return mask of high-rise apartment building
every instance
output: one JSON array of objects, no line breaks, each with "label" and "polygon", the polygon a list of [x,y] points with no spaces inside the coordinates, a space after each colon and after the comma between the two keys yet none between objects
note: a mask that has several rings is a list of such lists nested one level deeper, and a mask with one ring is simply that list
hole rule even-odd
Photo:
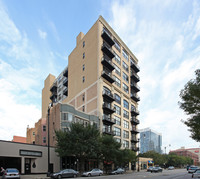
[{"label": "high-rise apartment building", "polygon": [[146,129],[141,129],[140,132],[140,153],[145,153],[149,151],[154,151],[161,154],[162,152],[161,148],[162,144],[162,135],[159,133],[149,128],[144,128]]},{"label": "high-rise apartment building", "polygon": [[[100,16],[93,26],[91,28],[85,35],[81,32],[77,37],[76,42],[76,46],[69,56],[68,59],[68,66],[60,74],[57,78],[51,75],[46,79],[42,97],[42,112],[43,116],[47,114],[49,98],[54,102],[54,108],[62,103],[72,105],[75,109],[91,115],[98,116],[100,129],[104,134],[114,135],[117,141],[122,143],[122,148],[129,148],[135,151],[139,151],[137,137],[138,131],[137,126],[139,123],[138,117],[139,113],[138,108],[138,102],[140,99],[137,94],[140,90],[137,83],[141,80],[137,74],[140,70],[138,66],[138,60],[127,46],[104,19]],[[57,115],[52,111],[57,111],[52,109],[50,115],[55,117],[55,121]],[[56,122],[50,119],[50,126],[52,126]],[[57,128],[62,128],[58,124]],[[49,139],[53,140],[53,135]],[[50,89],[51,93],[47,92]]]}]

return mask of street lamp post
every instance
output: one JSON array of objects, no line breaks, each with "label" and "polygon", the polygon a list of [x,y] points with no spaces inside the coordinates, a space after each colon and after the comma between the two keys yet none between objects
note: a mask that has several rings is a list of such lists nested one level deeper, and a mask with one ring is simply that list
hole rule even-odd
[{"label": "street lamp post", "polygon": [[47,120],[48,124],[48,166],[47,177],[49,177],[51,172],[50,169],[50,140],[49,127],[49,122],[50,110],[53,105],[52,104],[51,102],[48,107],[48,122]]},{"label": "street lamp post", "polygon": [[[138,173],[140,171],[139,158],[139,150],[138,151]],[[139,145],[139,143],[140,139],[138,139],[138,147]],[[139,149],[139,146],[138,148]]]}]

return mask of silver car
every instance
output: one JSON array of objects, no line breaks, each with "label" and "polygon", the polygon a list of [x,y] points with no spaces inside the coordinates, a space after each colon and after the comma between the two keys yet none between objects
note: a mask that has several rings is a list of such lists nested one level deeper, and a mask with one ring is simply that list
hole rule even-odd
[{"label": "silver car", "polygon": [[103,171],[97,168],[93,169],[91,171],[85,172],[81,175],[83,176],[99,176],[103,175]]},{"label": "silver car", "polygon": [[200,169],[198,169],[192,174],[192,178],[200,178]]},{"label": "silver car", "polygon": [[7,168],[4,173],[2,177],[2,179],[12,178],[16,178],[20,179],[20,175],[18,169],[14,168]]}]

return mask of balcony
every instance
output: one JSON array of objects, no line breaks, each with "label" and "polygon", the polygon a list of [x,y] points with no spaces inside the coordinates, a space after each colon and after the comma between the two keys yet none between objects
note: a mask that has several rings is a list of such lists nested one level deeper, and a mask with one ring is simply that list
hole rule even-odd
[{"label": "balcony", "polygon": [[111,59],[115,57],[115,56],[112,49],[108,44],[104,42],[101,49],[102,49],[103,52]]},{"label": "balcony", "polygon": [[103,116],[102,120],[104,124],[108,125],[112,125],[115,124],[114,118],[113,120],[110,116],[104,115]]},{"label": "balcony", "polygon": [[68,87],[66,87],[63,91],[63,95],[68,96]]},{"label": "balcony", "polygon": [[139,111],[136,109],[132,108],[131,110],[131,114],[132,116],[136,116],[139,115]]},{"label": "balcony", "polygon": [[131,77],[135,82],[139,82],[140,81],[140,77],[134,72],[131,72]]},{"label": "balcony", "polygon": [[102,107],[104,111],[105,111],[110,114],[114,113],[115,111],[115,110],[111,105],[110,103],[105,103],[104,101],[103,106],[104,107]]},{"label": "balcony", "polygon": [[50,90],[52,93],[55,92],[57,92],[57,84],[55,83],[51,86]]},{"label": "balcony", "polygon": [[138,65],[134,62],[132,60],[131,65],[131,67],[136,73],[140,71],[140,69]]},{"label": "balcony", "polygon": [[63,85],[67,87],[68,85],[68,78],[65,78],[63,81]]},{"label": "balcony", "polygon": [[113,46],[115,43],[112,38],[111,34],[104,29],[105,30],[103,30],[101,35],[104,40],[111,46]]},{"label": "balcony", "polygon": [[132,133],[136,134],[140,132],[135,128],[137,127],[132,127],[131,129],[131,133]]},{"label": "balcony", "polygon": [[140,123],[138,119],[135,118],[137,117],[131,117],[131,123],[135,125],[138,125]]},{"label": "balcony", "polygon": [[131,148],[134,152],[138,152],[139,151],[139,147],[131,147]]},{"label": "balcony", "polygon": [[102,133],[103,131],[103,134],[113,135],[114,137],[114,135],[113,131],[112,131],[108,129],[103,129]]},{"label": "balcony", "polygon": [[132,144],[133,143],[137,143],[138,141],[136,137],[137,136],[132,136],[131,139]]},{"label": "balcony", "polygon": [[115,100],[112,93],[108,91],[105,90],[104,89],[102,94],[104,98],[112,102],[115,101]]},{"label": "balcony", "polygon": [[112,76],[112,73],[107,70],[104,69],[102,72],[102,77],[103,77],[108,81],[111,83],[113,83],[115,81]]},{"label": "balcony", "polygon": [[107,57],[103,57],[101,63],[107,68],[111,71],[112,71],[116,68],[113,66],[112,60]]},{"label": "balcony", "polygon": [[63,72],[63,76],[68,77],[68,69]]},{"label": "balcony", "polygon": [[57,98],[57,94],[56,93],[52,93],[50,97],[51,101],[54,102],[55,102]]},{"label": "balcony", "polygon": [[139,92],[140,91],[140,87],[134,82],[131,82],[131,87],[134,91]]},{"label": "balcony", "polygon": [[135,93],[131,93],[131,98],[136,102],[140,101],[140,97]]}]

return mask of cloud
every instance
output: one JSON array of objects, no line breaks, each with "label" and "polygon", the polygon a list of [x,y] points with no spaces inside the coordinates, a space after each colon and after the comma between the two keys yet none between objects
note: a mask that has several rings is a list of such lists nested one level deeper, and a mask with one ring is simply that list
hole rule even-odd
[{"label": "cloud", "polygon": [[38,28],[38,33],[41,39],[46,39],[47,35],[47,33],[39,29]]},{"label": "cloud", "polygon": [[[155,0],[148,3],[145,1],[129,1],[112,1],[111,5],[112,9],[109,22],[113,28],[136,56],[139,60],[140,71],[139,75],[141,80],[139,83],[141,90],[139,94],[141,99],[139,106],[140,114],[139,118],[141,122],[139,128],[149,127],[161,133],[163,137],[163,146],[167,146],[171,143],[171,149],[175,149],[182,146],[189,147],[197,147],[198,144],[189,137],[190,135],[186,126],[180,121],[187,118],[179,108],[178,104],[179,98],[179,93],[187,81],[194,77],[194,71],[198,68],[200,68],[200,47],[199,43],[200,13],[200,3],[194,0],[190,8],[189,4],[186,2],[176,1],[168,1],[165,3]],[[173,11],[173,15],[169,16]],[[178,135],[174,135],[176,134],[178,129]]]}]

